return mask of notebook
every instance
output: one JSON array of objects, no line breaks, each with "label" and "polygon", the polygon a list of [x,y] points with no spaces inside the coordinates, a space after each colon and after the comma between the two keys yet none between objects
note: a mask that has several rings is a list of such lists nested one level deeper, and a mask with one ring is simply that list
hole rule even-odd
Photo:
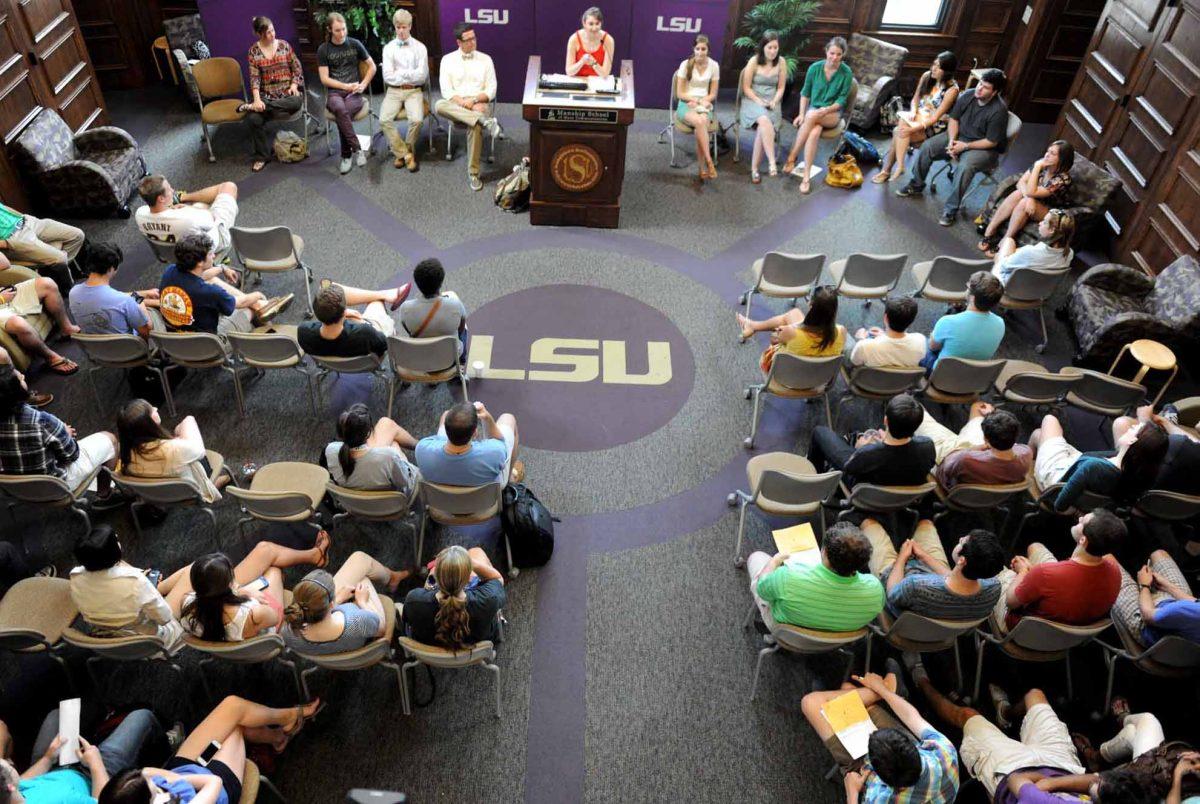
[{"label": "notebook", "polygon": [[821,712],[852,759],[857,759],[867,754],[869,737],[876,729],[860,697],[855,690],[829,701],[822,706]]},{"label": "notebook", "polygon": [[776,546],[778,552],[791,554],[785,563],[794,566],[814,566],[821,561],[820,551],[813,528],[808,522],[802,524],[772,532]]}]

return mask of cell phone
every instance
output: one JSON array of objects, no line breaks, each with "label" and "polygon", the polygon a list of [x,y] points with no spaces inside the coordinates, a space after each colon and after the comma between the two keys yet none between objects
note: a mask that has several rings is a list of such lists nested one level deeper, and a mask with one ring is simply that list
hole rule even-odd
[{"label": "cell phone", "polygon": [[221,743],[216,740],[212,740],[201,754],[197,761],[200,766],[206,767],[221,747]]},{"label": "cell phone", "polygon": [[405,804],[408,800],[405,794],[393,791],[388,791],[364,789],[352,789],[347,794],[347,801],[353,804]]},{"label": "cell phone", "polygon": [[255,591],[265,591],[269,586],[269,581],[263,576],[262,576],[249,583],[243,588]]}]

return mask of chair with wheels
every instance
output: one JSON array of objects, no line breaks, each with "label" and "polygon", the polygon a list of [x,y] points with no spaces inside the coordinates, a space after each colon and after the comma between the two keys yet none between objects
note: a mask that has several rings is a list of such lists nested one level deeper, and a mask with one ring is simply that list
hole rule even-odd
[{"label": "chair with wheels", "polygon": [[[216,513],[213,508],[214,503],[207,502],[202,493],[192,479],[180,477],[160,477],[156,478],[138,477],[118,472],[110,472],[113,481],[122,491],[135,498],[130,507],[131,516],[139,542],[144,537],[138,512],[147,505],[165,508],[184,506],[194,506],[205,512],[211,523],[215,551],[221,551],[220,532]],[[206,457],[211,468],[209,480],[214,483],[223,474],[228,475],[231,484],[236,486],[236,479],[221,454],[211,450],[206,450]]]},{"label": "chair with wheels", "polygon": [[21,580],[14,584],[0,600],[0,650],[23,654],[45,653],[59,664],[70,685],[72,679],[66,663],[61,654],[63,648],[62,637],[79,613],[71,597],[69,580],[59,578],[48,578],[39,576]]},{"label": "chair with wheels", "polygon": [[944,357],[938,360],[922,393],[925,398],[943,405],[960,404],[970,405],[989,392],[1006,363],[1004,359],[982,360],[973,360],[955,357]]},{"label": "chair with wheels", "polygon": [[[274,331],[236,332],[226,333],[226,338],[231,347],[236,365],[249,367],[259,371],[278,369],[293,369],[305,377],[311,411],[315,418],[317,411],[314,383],[316,371],[310,367],[295,337],[295,328],[288,325],[276,325],[268,329]],[[236,386],[241,387],[240,373],[234,372]],[[244,401],[245,393],[243,388],[238,398]],[[241,411],[244,417],[244,407]]]},{"label": "chair with wheels", "polygon": [[807,517],[818,514],[822,536],[825,530],[825,515],[821,503],[829,499],[838,488],[842,475],[840,471],[817,473],[811,462],[805,457],[786,452],[774,452],[755,456],[748,462],[746,471],[750,492],[736,490],[726,498],[730,506],[739,506],[739,522],[734,554],[734,565],[740,567],[746,563],[741,550],[746,521],[747,507],[751,505],[772,516]]},{"label": "chair with wheels", "polygon": [[[670,167],[675,168],[683,167],[677,163],[675,154],[676,148],[675,136],[677,132],[688,137],[692,137],[694,132],[693,128],[680,120],[677,115],[678,98],[676,94],[676,79],[673,72],[670,81],[671,85],[669,99],[667,126],[659,134],[659,142],[663,142],[663,137],[667,136],[670,146]],[[714,110],[709,116],[709,135],[708,140],[714,165],[718,160],[717,145],[717,136],[721,129]]]},{"label": "chair with wheels", "polygon": [[987,617],[966,621],[943,620],[926,617],[910,610],[903,611],[898,617],[893,617],[885,607],[876,620],[868,626],[871,632],[867,640],[865,669],[870,672],[874,636],[878,636],[897,650],[924,654],[953,650],[958,690],[963,691],[965,683],[958,641],[960,637],[970,634],[986,621]]},{"label": "chair with wheels", "polygon": [[459,360],[458,349],[461,341],[455,336],[446,336],[426,338],[415,338],[393,335],[388,337],[388,356],[392,371],[388,396],[388,416],[391,417],[398,384],[401,388],[410,383],[433,385],[443,382],[451,383],[457,379],[462,391],[464,401],[469,401],[466,375],[463,364]]},{"label": "chair with wheels", "polygon": [[[155,331],[150,334],[151,342],[170,363],[190,369],[203,369],[218,368],[231,374],[236,374],[236,368],[220,337],[214,334],[205,332],[159,332]],[[168,410],[172,416],[177,415],[173,392],[168,381],[163,387]],[[240,384],[235,381],[235,394],[240,411],[243,407]]]},{"label": "chair with wheels", "polygon": [[986,645],[991,644],[1018,661],[1039,663],[1063,660],[1066,666],[1067,696],[1068,700],[1074,699],[1070,659],[1070,650],[1092,641],[1112,623],[1108,618],[1091,624],[1078,626],[1065,624],[1034,616],[1023,616],[1011,630],[1005,630],[994,613],[989,618],[990,631],[981,626],[974,631],[977,657],[975,678],[972,700],[979,700],[983,661]]},{"label": "chair with wheels", "polygon": [[458,651],[419,642],[407,636],[399,636],[400,646],[408,660],[400,667],[405,690],[404,705],[404,714],[411,714],[411,694],[408,689],[409,670],[423,664],[433,668],[446,669],[461,669],[478,666],[487,670],[494,676],[495,698],[495,718],[501,719],[501,702],[500,669],[495,663],[496,651],[493,641],[485,640],[469,645]]},{"label": "chair with wheels", "polygon": [[[417,540],[416,565],[421,568],[425,532],[429,520],[448,526],[459,526],[479,524],[498,516],[502,510],[504,485],[499,481],[475,487],[444,485],[422,480],[419,485],[419,497],[424,508]],[[510,577],[517,577],[518,569],[513,565],[511,549],[508,540],[504,538]]]},{"label": "chair with wheels", "polygon": [[869,306],[872,299],[883,299],[895,289],[901,278],[905,264],[908,258],[906,254],[881,255],[852,253],[847,258],[830,263],[829,268],[838,295],[864,300],[864,305]]},{"label": "chair with wheels", "polygon": [[154,373],[165,389],[167,381],[161,368],[153,364],[152,357],[147,342],[137,335],[121,334],[93,334],[75,333],[71,339],[79,345],[88,358],[87,376],[98,407],[103,407],[94,378],[94,372],[102,368],[109,368],[127,370],[134,368],[145,368]]},{"label": "chair with wheels", "polygon": [[1044,311],[1045,305],[1055,293],[1063,278],[1069,274],[1069,269],[1053,271],[1044,271],[1031,268],[1019,268],[1010,276],[998,306],[1003,310],[1037,310],[1042,332],[1042,341],[1033,348],[1039,354],[1043,353],[1048,342]]},{"label": "chair with wheels", "polygon": [[238,525],[241,538],[245,540],[245,525],[255,520],[270,522],[306,523],[318,531],[321,527],[319,510],[330,476],[326,469],[314,464],[284,461],[265,465],[255,473],[248,489],[230,485],[224,490],[238,500],[245,517],[239,519]]},{"label": "chair with wheels", "polygon": [[[327,491],[341,511],[332,517],[332,527],[336,528],[340,522],[352,519],[374,522],[411,521],[417,514],[415,504],[419,486],[415,486],[409,494],[393,490],[372,491],[346,488],[330,481],[327,485]],[[420,565],[416,538],[413,542],[414,556],[414,566]]]}]

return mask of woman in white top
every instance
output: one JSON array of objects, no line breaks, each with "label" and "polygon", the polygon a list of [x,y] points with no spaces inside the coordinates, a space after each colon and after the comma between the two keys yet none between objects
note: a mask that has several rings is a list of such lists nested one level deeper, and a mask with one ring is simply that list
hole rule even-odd
[{"label": "woman in white top", "polygon": [[780,57],[779,33],[767,30],[760,40],[757,53],[749,60],[740,77],[742,97],[739,114],[740,126],[756,129],[751,166],[751,181],[756,184],[761,183],[761,176],[758,170],[764,150],[768,158],[770,176],[777,176],[775,145],[777,131],[782,122],[780,105],[788,77],[787,61]]},{"label": "woman in white top", "polygon": [[581,28],[569,38],[566,60],[566,73],[571,76],[588,77],[607,77],[612,73],[615,46],[615,42],[612,36],[603,31],[603,14],[598,7],[592,6],[584,12],[581,19]]},{"label": "woman in white top", "polygon": [[329,534],[323,530],[318,533],[314,547],[308,550],[298,550],[267,542],[259,542],[236,567],[224,553],[208,554],[177,571],[159,584],[159,591],[163,593],[174,614],[191,634],[209,641],[239,641],[267,632],[273,632],[283,620],[283,568],[306,564],[320,568],[328,564]]},{"label": "woman in white top", "polygon": [[1073,218],[1068,212],[1052,208],[1038,224],[1039,243],[1018,247],[1014,238],[1007,237],[1001,242],[991,271],[1003,284],[1007,284],[1013,273],[1019,268],[1027,268],[1050,272],[1067,271],[1074,257],[1070,244],[1076,227]]},{"label": "woman in white top", "polygon": [[120,464],[118,469],[122,474],[145,478],[163,478],[178,477],[192,482],[199,490],[205,502],[211,503],[220,499],[219,489],[228,484],[230,477],[224,472],[213,481],[210,477],[213,470],[206,457],[205,445],[195,418],[189,415],[177,425],[173,434],[163,427],[158,409],[145,399],[134,399],[127,403],[119,413],[117,424]]},{"label": "woman in white top", "polygon": [[683,61],[675,75],[677,104],[676,115],[679,121],[692,128],[695,137],[700,180],[717,178],[717,172],[709,150],[709,127],[719,83],[719,64],[709,57],[709,38],[699,33],[695,38],[692,57]]}]

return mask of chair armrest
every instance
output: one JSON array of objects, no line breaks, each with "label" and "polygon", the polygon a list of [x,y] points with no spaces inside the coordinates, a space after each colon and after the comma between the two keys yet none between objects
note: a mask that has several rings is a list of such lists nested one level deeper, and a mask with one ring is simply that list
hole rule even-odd
[{"label": "chair armrest", "polygon": [[871,85],[870,90],[873,97],[877,97],[892,83],[896,80],[895,76],[885,75],[877,78]]},{"label": "chair armrest", "polygon": [[90,129],[79,134],[74,137],[74,142],[77,148],[85,152],[93,152],[113,150],[120,150],[139,147],[137,143],[125,130],[112,126],[101,126]]},{"label": "chair armrest", "polygon": [[1175,403],[1178,413],[1179,424],[1188,427],[1195,427],[1200,420],[1200,396],[1194,396],[1179,400]]},{"label": "chair armrest", "polygon": [[1076,285],[1086,285],[1116,293],[1138,296],[1144,296],[1152,290],[1154,285],[1153,280],[1135,269],[1117,264],[1101,264],[1088,269],[1077,281]]}]

